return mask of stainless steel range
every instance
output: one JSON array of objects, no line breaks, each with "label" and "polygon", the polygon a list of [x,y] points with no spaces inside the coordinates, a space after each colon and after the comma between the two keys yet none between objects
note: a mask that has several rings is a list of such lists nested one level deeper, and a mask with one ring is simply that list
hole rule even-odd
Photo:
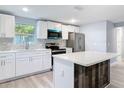
[{"label": "stainless steel range", "polygon": [[47,49],[51,49],[52,51],[52,55],[59,54],[61,54],[66,53],[66,49],[64,47],[63,49],[59,47],[60,46],[56,43],[46,43],[46,47]]},{"label": "stainless steel range", "polygon": [[[66,48],[63,48],[63,49],[59,47],[60,46],[56,43],[46,43],[46,47],[47,49],[51,49],[52,51],[52,55],[62,54],[66,53]],[[52,67],[53,65],[53,56],[52,58]]]}]

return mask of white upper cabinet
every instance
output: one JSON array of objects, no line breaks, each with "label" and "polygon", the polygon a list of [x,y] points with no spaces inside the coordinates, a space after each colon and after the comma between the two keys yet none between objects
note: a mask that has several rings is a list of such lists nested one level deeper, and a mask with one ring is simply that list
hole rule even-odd
[{"label": "white upper cabinet", "polygon": [[37,32],[37,38],[40,39],[47,39],[47,22],[43,21],[38,21],[37,24],[37,29],[36,34]]},{"label": "white upper cabinet", "polygon": [[70,32],[74,32],[79,33],[80,32],[79,27],[68,25],[62,25],[62,39],[68,39],[68,33]]},{"label": "white upper cabinet", "polygon": [[75,28],[75,26],[69,25],[68,26],[68,32],[74,32]]},{"label": "white upper cabinet", "polygon": [[76,27],[75,25],[74,32],[80,33],[80,27]]},{"label": "white upper cabinet", "polygon": [[62,26],[61,23],[52,22],[48,21],[48,29],[54,29],[62,31],[60,30],[62,30]]},{"label": "white upper cabinet", "polygon": [[15,34],[15,16],[8,15],[0,14],[0,37],[5,38],[14,38]]},{"label": "white upper cabinet", "polygon": [[36,30],[37,34],[37,39],[47,39],[48,35],[47,37],[48,33],[48,31],[46,30],[50,29],[62,31],[62,39],[63,39],[67,40],[68,38],[68,33],[71,32],[78,32],[79,34],[79,27],[74,26],[70,25],[66,25],[59,23],[48,21],[38,21],[37,24],[37,32]]},{"label": "white upper cabinet", "polygon": [[62,39],[68,39],[68,34],[69,30],[68,25],[62,25]]}]

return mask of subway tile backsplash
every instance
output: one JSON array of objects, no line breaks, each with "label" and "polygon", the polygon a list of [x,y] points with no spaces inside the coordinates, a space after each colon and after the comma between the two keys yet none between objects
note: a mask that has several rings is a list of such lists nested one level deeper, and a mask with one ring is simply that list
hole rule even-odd
[{"label": "subway tile backsplash", "polygon": [[[14,50],[19,49],[24,49],[25,45],[24,47],[24,44],[14,44],[13,39],[7,38],[9,39],[0,38],[0,51]],[[48,43],[58,43],[60,47],[65,47],[66,45],[66,40],[36,40],[38,41],[34,44],[30,45],[30,49],[34,49],[45,48],[45,44]]]},{"label": "subway tile backsplash", "polygon": [[2,51],[11,50],[13,43],[13,39],[7,38],[9,39],[0,38],[0,51]]}]

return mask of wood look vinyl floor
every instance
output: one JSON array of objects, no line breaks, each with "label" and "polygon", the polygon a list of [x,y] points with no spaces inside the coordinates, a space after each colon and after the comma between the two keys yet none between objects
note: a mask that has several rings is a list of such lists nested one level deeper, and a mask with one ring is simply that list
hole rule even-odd
[{"label": "wood look vinyl floor", "polygon": [[110,78],[111,82],[109,86],[107,87],[110,88],[124,88],[124,62],[119,62],[111,66],[110,73]]},{"label": "wood look vinyl floor", "polygon": [[[48,72],[32,76],[26,77],[27,78],[23,78],[16,80],[12,81],[1,84],[0,83],[0,88],[53,88],[53,77],[52,79],[53,74],[51,70],[50,72]],[[110,74],[111,82],[109,86],[106,88],[124,88],[124,62],[122,63],[117,63],[111,66],[111,72]]]},{"label": "wood look vinyl floor", "polygon": [[52,76],[52,71],[44,73],[31,76],[23,78],[8,82],[1,84],[0,83],[0,88],[52,88],[53,86],[53,85],[52,81],[53,83],[52,79],[53,81]]}]

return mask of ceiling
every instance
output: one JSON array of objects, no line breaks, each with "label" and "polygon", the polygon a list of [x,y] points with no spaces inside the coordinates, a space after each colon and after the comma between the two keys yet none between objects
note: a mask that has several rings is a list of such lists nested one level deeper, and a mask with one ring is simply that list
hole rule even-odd
[{"label": "ceiling", "polygon": [[[12,14],[18,16],[31,18],[38,19],[46,19],[50,20],[57,21],[70,24],[81,25],[96,22],[98,21],[109,20],[115,23],[124,21],[124,5],[84,5],[80,6],[74,5],[32,5],[28,6],[16,5],[0,5],[0,11],[1,13],[5,13]],[[27,12],[22,11],[22,10],[23,7],[26,7],[30,10]],[[75,23],[71,23],[71,19],[77,20],[76,21]]]}]

